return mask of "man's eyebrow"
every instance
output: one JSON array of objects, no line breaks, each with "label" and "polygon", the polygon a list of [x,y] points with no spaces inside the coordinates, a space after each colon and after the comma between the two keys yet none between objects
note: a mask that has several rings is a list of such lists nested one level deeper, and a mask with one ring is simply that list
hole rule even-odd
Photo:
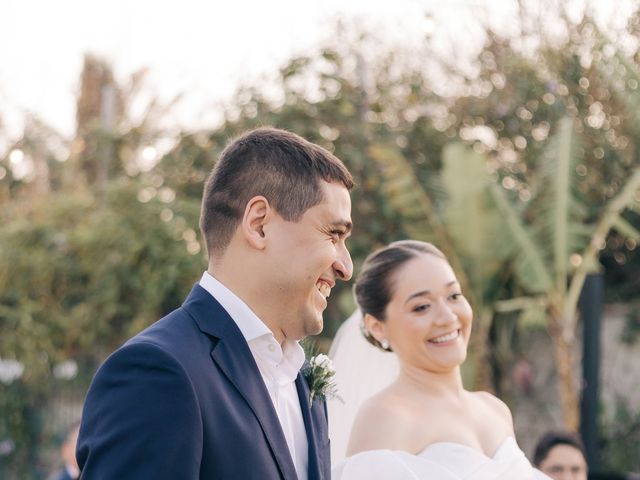
[{"label": "man's eyebrow", "polygon": [[340,221],[335,221],[331,223],[332,228],[333,227],[342,227],[347,231],[344,233],[348,233],[352,231],[352,229],[353,225],[351,221],[342,220]]}]

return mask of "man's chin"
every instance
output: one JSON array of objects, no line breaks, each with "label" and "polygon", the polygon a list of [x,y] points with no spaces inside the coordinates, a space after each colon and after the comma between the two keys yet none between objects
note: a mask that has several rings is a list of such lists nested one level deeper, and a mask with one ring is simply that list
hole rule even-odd
[{"label": "man's chin", "polygon": [[320,315],[320,318],[305,323],[305,336],[312,336],[317,335],[321,333],[323,329],[323,320]]}]

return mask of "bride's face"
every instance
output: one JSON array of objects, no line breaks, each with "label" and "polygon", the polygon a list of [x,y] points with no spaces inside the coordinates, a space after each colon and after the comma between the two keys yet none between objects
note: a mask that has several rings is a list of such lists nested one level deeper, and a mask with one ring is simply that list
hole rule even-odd
[{"label": "bride's face", "polygon": [[409,261],[395,273],[393,280],[393,295],[386,309],[386,318],[384,322],[378,322],[382,334],[401,361],[423,369],[439,372],[449,371],[459,366],[465,360],[472,323],[472,309],[462,293],[461,288],[451,267],[445,260],[430,254],[422,254]]}]

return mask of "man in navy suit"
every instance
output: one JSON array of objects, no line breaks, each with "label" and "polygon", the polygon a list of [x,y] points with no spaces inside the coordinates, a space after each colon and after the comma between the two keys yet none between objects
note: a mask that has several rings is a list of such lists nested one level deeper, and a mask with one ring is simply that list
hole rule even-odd
[{"label": "man in navy suit", "polygon": [[208,250],[209,267],[182,306],[128,341],[107,359],[95,375],[85,401],[77,453],[82,479],[211,479],[310,480],[331,478],[325,402],[316,399],[309,407],[309,388],[300,372],[305,356],[297,340],[321,332],[328,295],[337,280],[348,280],[352,274],[352,263],[345,242],[351,231],[351,205],[349,191],[353,185],[352,177],[342,162],[326,150],[289,132],[268,127],[249,132],[230,143],[221,155],[204,188],[200,225]]}]

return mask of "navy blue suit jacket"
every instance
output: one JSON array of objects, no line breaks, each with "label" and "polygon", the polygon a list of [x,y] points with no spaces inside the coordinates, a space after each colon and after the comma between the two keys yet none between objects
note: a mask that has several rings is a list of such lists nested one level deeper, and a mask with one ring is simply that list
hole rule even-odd
[{"label": "navy blue suit jacket", "polygon": [[[265,385],[245,339],[236,324],[217,301],[199,285],[195,286],[182,306],[131,339],[109,357],[96,373],[85,400],[77,451],[77,455],[83,479],[155,479],[269,479],[295,480],[297,476],[281,426]],[[325,403],[316,400],[309,409],[307,383],[299,373],[296,384],[309,444],[309,480],[330,479],[330,457]]]}]

